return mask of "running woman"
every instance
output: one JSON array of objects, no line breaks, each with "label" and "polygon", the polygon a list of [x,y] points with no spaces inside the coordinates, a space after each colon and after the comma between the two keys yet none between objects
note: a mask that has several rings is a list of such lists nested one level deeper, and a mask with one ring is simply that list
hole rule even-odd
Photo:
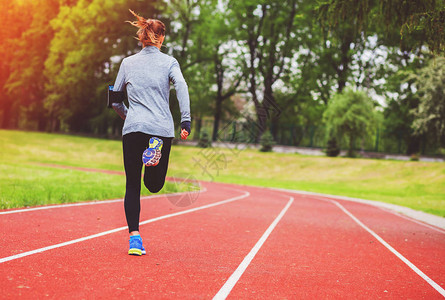
[{"label": "running woman", "polygon": [[181,138],[185,140],[190,133],[190,105],[188,88],[176,59],[160,52],[165,35],[165,26],[161,21],[154,19],[146,19],[129,10],[138,20],[129,23],[138,28],[137,35],[144,48],[137,54],[124,58],[120,66],[113,90],[117,92],[126,89],[129,103],[129,109],[122,103],[113,103],[113,108],[125,122],[122,130],[123,140],[123,154],[126,179],[126,191],[124,203],[125,213],[130,235],[128,255],[141,255],[146,254],[139,231],[141,176],[142,165],[145,166],[143,182],[150,192],[155,193],[159,192],[163,187],[167,170],[172,139],[174,138],[174,123],[169,107],[169,101],[170,81],[174,84],[181,113]]}]

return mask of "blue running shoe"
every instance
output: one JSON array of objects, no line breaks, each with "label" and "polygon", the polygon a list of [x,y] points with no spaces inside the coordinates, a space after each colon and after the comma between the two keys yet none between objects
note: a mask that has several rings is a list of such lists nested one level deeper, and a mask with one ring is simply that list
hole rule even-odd
[{"label": "blue running shoe", "polygon": [[140,235],[135,235],[137,236],[131,236],[130,238],[129,245],[129,249],[128,254],[130,255],[134,255],[141,256],[143,251],[145,252]]},{"label": "blue running shoe", "polygon": [[149,146],[144,152],[142,156],[142,160],[144,165],[147,166],[155,166],[159,163],[161,156],[161,152],[163,144],[163,143],[162,139],[156,137],[152,137],[149,141]]},{"label": "blue running shoe", "polygon": [[155,137],[151,137],[149,141],[149,148],[152,148],[162,150],[163,142],[163,140],[159,138]]}]

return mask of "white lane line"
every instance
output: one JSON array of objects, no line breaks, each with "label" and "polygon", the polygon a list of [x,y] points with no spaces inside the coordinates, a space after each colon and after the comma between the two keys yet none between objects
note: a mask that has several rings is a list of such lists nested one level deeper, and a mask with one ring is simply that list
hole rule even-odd
[{"label": "white lane line", "polygon": [[[123,230],[127,230],[129,228],[127,226],[123,226],[118,228],[92,235],[61,243],[45,247],[6,257],[0,259],[0,263],[2,263],[20,258],[54,249],[88,240],[110,234]],[[220,205],[224,204],[238,200],[248,197],[250,193],[246,191],[242,191],[244,194],[239,196],[233,197],[228,199],[213,203],[190,209],[187,210],[169,214],[154,218],[143,221],[138,224],[143,225],[150,223],[177,216],[193,212]],[[234,190],[240,191],[236,189],[231,189]]]},{"label": "white lane line", "polygon": [[436,231],[440,233],[445,234],[445,230],[430,225],[416,220],[398,213],[382,207],[379,207],[380,209],[384,211],[395,215],[402,218],[424,226]]},{"label": "white lane line", "polygon": [[346,214],[351,218],[360,226],[368,232],[384,246],[401,260],[430,285],[443,296],[445,297],[445,290],[439,285],[435,282],[419,269],[412,263],[401,254],[397,251],[378,235],[372,230],[365,225],[357,218],[339,203],[333,200],[329,200],[333,203],[338,207]]},{"label": "white lane line", "polygon": [[[51,205],[38,207],[21,209],[5,211],[0,212],[0,215],[4,215],[9,214],[26,212],[42,210],[57,208],[61,208],[70,207],[90,205],[103,204],[119,202],[123,202],[125,199],[116,199],[114,200],[108,200],[84,202],[68,204],[55,205]],[[208,189],[204,188],[199,191],[187,192],[189,191],[183,192],[165,194],[151,195],[152,196],[141,197],[141,200],[163,197],[181,195],[187,193],[204,193]]]},{"label": "white lane line", "polygon": [[284,215],[294,200],[291,196],[290,199],[286,205],[280,213],[271,224],[248,254],[241,263],[238,267],[218,292],[213,298],[214,300],[225,299],[229,294],[238,281],[249,265],[268,237],[281,219]]},{"label": "white lane line", "polygon": [[445,229],[445,218],[430,214],[425,212],[419,211],[406,207],[388,203],[372,200],[368,200],[335,195],[293,190],[289,189],[275,188],[267,188],[269,189],[287,192],[302,195],[315,196],[337,200],[348,201],[370,205],[374,207],[382,208],[399,213],[403,215],[422,222],[418,224],[426,225],[425,223],[438,228]]}]

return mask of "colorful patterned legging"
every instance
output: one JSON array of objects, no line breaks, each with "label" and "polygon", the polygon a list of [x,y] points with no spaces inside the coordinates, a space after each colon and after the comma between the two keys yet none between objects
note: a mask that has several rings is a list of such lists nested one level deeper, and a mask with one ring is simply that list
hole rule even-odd
[{"label": "colorful patterned legging", "polygon": [[[154,136],[139,132],[133,132],[123,136],[123,149],[124,163],[126,178],[126,191],[124,205],[127,222],[130,232],[139,230],[140,202],[141,183],[142,159],[142,154],[149,145],[149,139]],[[144,184],[150,192],[155,193],[159,192],[162,188],[164,184],[167,171],[172,138],[156,136],[163,140],[163,146],[161,150],[162,155],[159,164],[156,166],[145,167],[144,174]]]}]

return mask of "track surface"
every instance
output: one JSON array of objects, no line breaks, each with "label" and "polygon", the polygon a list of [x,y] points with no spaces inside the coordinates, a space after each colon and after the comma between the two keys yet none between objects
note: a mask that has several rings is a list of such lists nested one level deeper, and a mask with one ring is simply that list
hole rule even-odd
[{"label": "track surface", "polygon": [[195,203],[187,207],[178,207],[171,204],[184,195],[143,197],[140,228],[148,254],[141,257],[127,256],[128,238],[122,201],[98,202],[78,206],[66,205],[35,210],[0,211],[0,299],[70,298],[75,299],[129,298],[150,299],[166,298],[197,299],[226,298],[233,299],[374,299],[378,298],[441,299],[445,297],[445,231],[404,218],[370,205],[262,188],[207,182],[201,182],[206,191],[200,193]]}]

